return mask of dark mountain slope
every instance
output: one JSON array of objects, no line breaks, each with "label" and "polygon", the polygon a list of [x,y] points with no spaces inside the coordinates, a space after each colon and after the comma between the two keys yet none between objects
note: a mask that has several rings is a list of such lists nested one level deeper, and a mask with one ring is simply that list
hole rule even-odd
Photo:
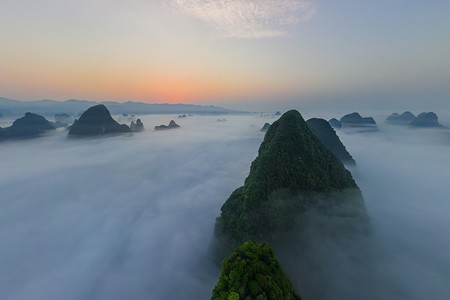
[{"label": "dark mountain slope", "polygon": [[352,165],[356,163],[345,147],[337,135],[335,131],[327,121],[323,119],[313,118],[307,121],[308,126],[310,127],[313,132],[325,145],[330,150],[344,163]]},{"label": "dark mountain slope", "polygon": [[111,115],[107,108],[103,105],[97,105],[90,108],[82,114],[79,120],[76,120],[74,124],[70,127],[69,135],[84,136],[93,136],[109,134],[131,132],[130,128],[126,125],[117,123],[111,116]]},{"label": "dark mountain slope", "polygon": [[344,217],[365,216],[364,203],[360,192],[350,172],[346,170],[341,161],[316,137],[298,111],[293,110],[286,113],[277,121],[271,125],[259,150],[258,156],[252,163],[249,175],[246,179],[244,185],[233,192],[221,209],[221,215],[216,222],[216,237],[226,240],[232,244],[240,243],[249,239],[260,241],[268,241],[282,233],[288,232],[296,228],[298,214],[313,208],[328,214],[333,214],[335,206],[347,206],[346,210],[339,213]]}]

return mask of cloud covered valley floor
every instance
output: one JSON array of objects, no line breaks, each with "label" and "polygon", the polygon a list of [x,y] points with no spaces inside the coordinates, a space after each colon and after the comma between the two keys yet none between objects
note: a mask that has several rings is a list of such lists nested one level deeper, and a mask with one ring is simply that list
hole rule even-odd
[{"label": "cloud covered valley floor", "polygon": [[[217,278],[218,270],[208,257],[209,244],[220,208],[233,190],[241,185],[263,138],[260,128],[268,119],[251,116],[227,116],[227,122],[217,122],[217,117],[194,117],[176,121],[183,127],[172,131],[154,132],[153,126],[168,123],[169,116],[149,116],[142,119],[148,130],[139,134],[93,139],[69,139],[61,133],[35,140],[5,143],[1,145],[0,204],[0,288],[2,299],[25,300],[56,299],[208,299]],[[340,264],[329,267],[338,273],[323,279],[328,289],[320,289],[297,282],[298,293],[306,298],[329,299],[345,296],[353,300],[365,295],[367,299],[449,299],[450,265],[450,220],[449,216],[450,136],[444,132],[382,128],[379,133],[368,135],[339,133],[344,144],[357,161],[357,167],[351,170],[363,192],[374,231],[367,240],[342,251]],[[362,262],[352,258],[353,252],[364,252],[359,257],[371,260]]]}]

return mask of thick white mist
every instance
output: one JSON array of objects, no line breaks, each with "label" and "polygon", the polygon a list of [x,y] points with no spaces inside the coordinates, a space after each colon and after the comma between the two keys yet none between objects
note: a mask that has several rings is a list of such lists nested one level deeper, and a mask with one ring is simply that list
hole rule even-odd
[{"label": "thick white mist", "polygon": [[[168,123],[174,116],[148,116],[142,119],[147,130],[138,134],[92,139],[68,139],[63,133],[28,141],[10,141],[0,144],[0,205],[0,298],[17,300],[80,299],[208,299],[218,276],[218,269],[210,259],[208,251],[215,221],[222,205],[234,189],[242,185],[264,135],[259,130],[266,121],[272,123],[274,119],[251,116],[226,116],[227,122],[217,122],[217,117],[196,117],[174,120],[183,127],[169,131],[153,131],[154,126]],[[367,238],[335,244],[331,241],[318,242],[304,255],[312,260],[281,258],[299,293],[305,299],[450,299],[450,199],[450,133],[446,130],[415,130],[380,125],[380,132],[365,134],[349,134],[339,131],[341,139],[357,162],[357,166],[351,170],[364,195],[373,230]]]},{"label": "thick white mist", "polygon": [[349,134],[345,129],[337,131],[341,139],[355,159],[358,166],[350,168],[355,179],[362,190],[371,223],[371,230],[369,235],[351,239],[341,238],[332,239],[324,237],[318,232],[308,237],[306,245],[300,246],[296,256],[280,257],[287,271],[304,299],[415,299],[450,299],[450,233],[448,229],[450,225],[450,186],[448,182],[450,175],[450,131],[446,129],[413,129],[406,127],[388,126],[379,121],[379,132]]},{"label": "thick white mist", "polygon": [[364,194],[368,211],[371,217],[373,231],[370,239],[369,250],[372,260],[368,263],[374,270],[374,282],[362,282],[359,288],[373,292],[367,299],[450,299],[450,229],[450,138],[449,131],[444,129],[412,129],[405,127],[386,126],[381,124],[379,133],[360,135],[349,135],[341,134],[341,138],[350,150],[358,165],[353,174]]},{"label": "thick white mist", "polygon": [[0,185],[1,194],[0,225],[0,291],[2,299],[26,300],[39,299],[207,299],[217,279],[218,271],[208,257],[208,248],[220,207],[232,191],[244,181],[264,135],[259,129],[267,120],[254,117],[227,117],[228,122],[217,122],[217,117],[197,117],[175,120],[183,127],[172,131],[153,131],[154,125],[167,124],[173,116],[150,116],[143,119],[148,131],[132,135],[87,139],[68,139],[64,133],[28,141],[2,143],[0,147],[1,166]]}]

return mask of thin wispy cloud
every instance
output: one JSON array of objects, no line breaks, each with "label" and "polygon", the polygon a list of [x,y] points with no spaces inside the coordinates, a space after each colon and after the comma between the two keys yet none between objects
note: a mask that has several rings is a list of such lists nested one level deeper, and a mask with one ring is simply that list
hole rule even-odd
[{"label": "thin wispy cloud", "polygon": [[217,37],[222,38],[245,38],[249,39],[258,38],[267,38],[284,36],[288,35],[290,29],[297,24],[305,22],[311,19],[314,15],[316,10],[315,6],[309,0],[172,0],[173,5],[188,14],[210,25],[214,28]]}]

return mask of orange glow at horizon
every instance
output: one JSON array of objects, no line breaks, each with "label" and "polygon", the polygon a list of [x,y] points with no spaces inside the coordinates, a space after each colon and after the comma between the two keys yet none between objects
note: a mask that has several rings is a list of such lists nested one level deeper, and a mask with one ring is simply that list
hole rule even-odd
[{"label": "orange glow at horizon", "polygon": [[258,95],[264,95],[274,90],[274,86],[268,83],[268,79],[249,73],[233,74],[217,71],[199,69],[194,71],[190,68],[177,68],[168,66],[163,70],[154,68],[149,72],[145,66],[141,68],[126,66],[113,66],[107,63],[98,64],[94,67],[86,62],[84,66],[58,63],[51,64],[37,60],[18,63],[11,60],[4,80],[0,81],[0,86],[4,91],[7,87],[25,91],[22,96],[30,99],[51,98],[60,100],[73,98],[91,100],[137,101],[159,103],[207,102],[219,98],[223,99],[242,98]]}]

